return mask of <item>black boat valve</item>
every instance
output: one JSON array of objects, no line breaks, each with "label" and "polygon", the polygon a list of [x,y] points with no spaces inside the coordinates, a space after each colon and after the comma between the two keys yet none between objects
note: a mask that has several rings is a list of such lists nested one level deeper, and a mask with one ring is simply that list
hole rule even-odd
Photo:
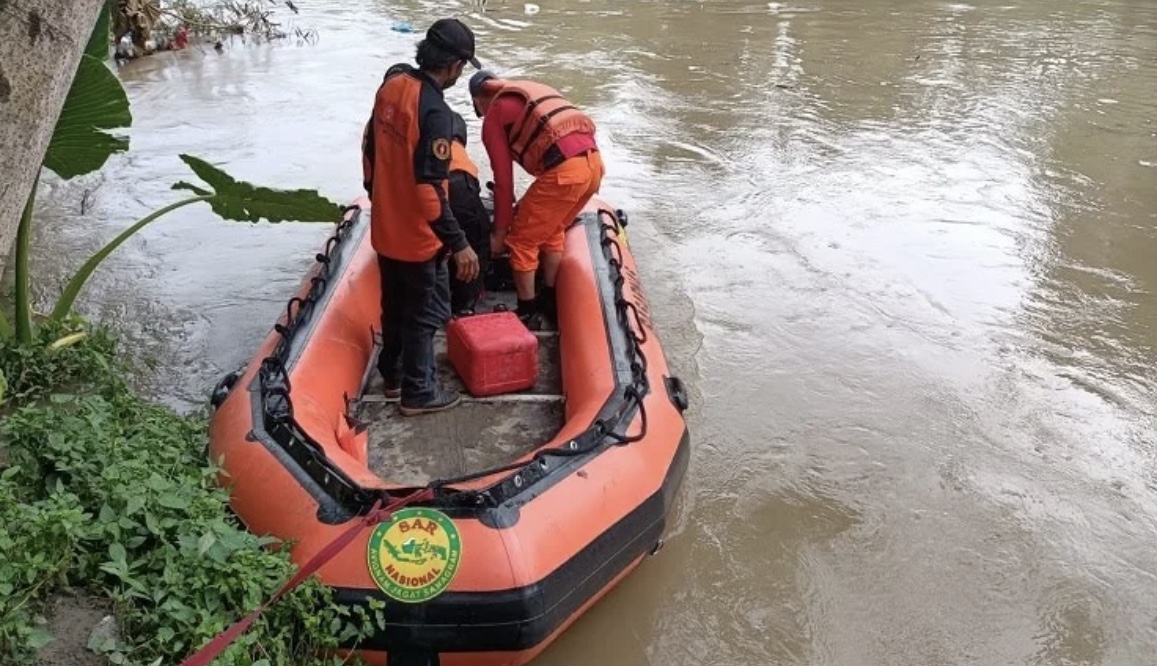
[{"label": "black boat valve", "polygon": [[227,374],[218,382],[212,391],[210,399],[210,403],[214,409],[218,408],[228,396],[233,386],[240,377],[244,370],[244,366]]},{"label": "black boat valve", "polygon": [[680,412],[684,412],[689,406],[689,400],[684,383],[677,377],[672,376],[663,378],[665,383],[669,398],[674,405]]}]

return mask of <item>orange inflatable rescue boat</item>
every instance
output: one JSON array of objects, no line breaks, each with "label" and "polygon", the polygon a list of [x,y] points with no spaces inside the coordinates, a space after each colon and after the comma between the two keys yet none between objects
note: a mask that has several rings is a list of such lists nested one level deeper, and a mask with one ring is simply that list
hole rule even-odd
[{"label": "orange inflatable rescue boat", "polygon": [[[316,573],[341,605],[365,606],[371,598],[385,602],[385,627],[359,644],[342,646],[370,663],[385,666],[514,666],[528,663],[660,545],[689,458],[689,437],[683,414],[688,402],[682,382],[670,375],[625,235],[626,216],[596,197],[568,229],[557,285],[558,331],[536,331],[538,373],[532,387],[518,393],[470,397],[446,412],[403,418],[382,391],[375,364],[380,345],[380,289],[377,259],[369,241],[370,207],[364,196],[348,208],[295,297],[247,366],[223,379],[214,390],[209,455],[224,468],[220,482],[231,490],[231,507],[252,532],[292,542],[292,559],[301,567],[375,507],[428,487],[426,499],[393,512],[389,520],[363,530]],[[508,284],[489,289],[486,306],[515,303]],[[452,369],[443,368],[443,383],[458,382]]]}]

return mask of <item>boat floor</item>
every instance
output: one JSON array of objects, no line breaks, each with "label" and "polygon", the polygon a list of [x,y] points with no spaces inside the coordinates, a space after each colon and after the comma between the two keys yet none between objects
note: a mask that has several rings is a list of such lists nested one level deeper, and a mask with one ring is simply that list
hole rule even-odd
[{"label": "boat floor", "polygon": [[[434,478],[448,478],[506,464],[554,437],[563,424],[565,412],[562,398],[561,369],[557,331],[537,331],[539,371],[536,385],[527,391],[481,398],[471,396],[448,361],[444,330],[435,335],[439,379],[445,387],[459,390],[463,403],[447,411],[406,417],[397,412],[397,399],[385,399],[381,377],[376,370],[376,353],[368,366],[361,400],[352,408],[353,417],[368,427],[368,466],[378,475],[395,483],[421,485]],[[490,312],[499,302],[514,310],[514,295],[511,291],[488,295],[475,310],[480,313]]]}]

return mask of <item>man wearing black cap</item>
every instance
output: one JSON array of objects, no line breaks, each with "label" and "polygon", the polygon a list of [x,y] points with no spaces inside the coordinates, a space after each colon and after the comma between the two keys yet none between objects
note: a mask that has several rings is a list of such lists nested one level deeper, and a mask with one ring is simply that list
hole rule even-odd
[{"label": "man wearing black cap", "polygon": [[455,84],[467,63],[481,67],[474,55],[474,34],[459,19],[436,20],[417,47],[417,69],[403,62],[389,68],[376,94],[372,115],[363,135],[364,184],[373,204],[370,241],[378,254],[381,277],[383,346],[378,362],[387,397],[400,397],[399,413],[407,416],[447,409],[461,402],[457,392],[442,388],[437,379],[433,337],[450,315],[447,257],[453,255],[457,278],[468,283],[478,277],[479,261],[449,206],[447,183],[453,137],[453,114],[444,99],[443,91]]}]

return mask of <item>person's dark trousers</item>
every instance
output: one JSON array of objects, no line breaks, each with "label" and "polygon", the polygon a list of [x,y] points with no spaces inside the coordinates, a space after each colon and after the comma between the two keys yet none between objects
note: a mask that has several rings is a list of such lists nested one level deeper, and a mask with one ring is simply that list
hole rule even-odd
[{"label": "person's dark trousers", "polygon": [[474,310],[483,291],[490,260],[490,243],[491,221],[490,216],[481,199],[481,188],[478,180],[465,171],[452,171],[449,176],[449,202],[452,212],[466,236],[469,243],[479,258],[479,275],[473,282],[465,283],[457,278],[455,263],[451,257],[449,261],[449,274],[451,309],[454,314]]},{"label": "person's dark trousers", "polygon": [[402,406],[419,406],[427,404],[440,395],[433,336],[449,320],[449,294],[446,259],[436,259],[423,262],[408,262],[391,259],[379,255],[378,259],[382,282],[382,324],[383,346],[378,361],[378,368],[388,389],[400,387]]}]

